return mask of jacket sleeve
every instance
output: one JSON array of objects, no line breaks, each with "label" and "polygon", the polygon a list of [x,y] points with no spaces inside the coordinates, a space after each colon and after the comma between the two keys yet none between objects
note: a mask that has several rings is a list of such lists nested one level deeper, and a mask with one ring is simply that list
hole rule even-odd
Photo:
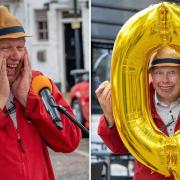
[{"label": "jacket sleeve", "polygon": [[[34,92],[30,89],[27,100],[25,111],[26,116],[29,118],[36,127],[40,133],[43,139],[47,142],[48,146],[54,150],[54,151],[63,152],[71,152],[76,149],[80,142],[81,136],[81,130],[72,122],[64,115],[60,113],[61,119],[62,119],[63,129],[59,130],[52,121],[50,116],[47,112],[40,97],[34,94]],[[73,114],[72,110],[70,107],[66,102],[59,91],[56,86],[53,82],[51,82],[53,91],[52,94],[55,100],[58,105],[62,105],[72,116]]]},{"label": "jacket sleeve", "polygon": [[115,124],[113,127],[109,128],[106,123],[104,116],[101,116],[100,121],[98,128],[98,134],[102,139],[107,146],[113,153],[118,154],[127,154],[129,153],[125,146],[124,145],[120,137],[116,127]]}]

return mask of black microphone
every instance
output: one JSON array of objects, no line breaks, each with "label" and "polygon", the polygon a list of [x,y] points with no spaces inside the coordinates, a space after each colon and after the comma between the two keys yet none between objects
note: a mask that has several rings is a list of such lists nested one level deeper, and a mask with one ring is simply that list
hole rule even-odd
[{"label": "black microphone", "polygon": [[63,127],[61,118],[58,111],[56,107],[57,105],[52,95],[51,94],[52,90],[52,86],[50,81],[49,80],[49,79],[42,75],[38,75],[40,76],[36,76],[32,81],[32,84],[33,92],[41,97],[44,105],[47,111],[50,115],[54,124],[56,125],[58,129],[62,129]]}]

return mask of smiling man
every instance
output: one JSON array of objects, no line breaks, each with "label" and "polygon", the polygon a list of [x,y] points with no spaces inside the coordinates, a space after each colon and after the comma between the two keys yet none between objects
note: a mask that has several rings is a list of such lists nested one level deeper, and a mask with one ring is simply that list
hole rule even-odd
[{"label": "smiling man", "polygon": [[[62,152],[71,152],[76,149],[80,141],[81,137],[80,129],[63,115],[60,114],[63,126],[63,130],[60,130],[55,126],[46,110],[40,97],[35,94],[32,89],[32,79],[38,75],[42,75],[42,73],[31,69],[30,59],[25,44],[26,35],[22,26],[18,19],[9,13],[7,8],[3,6],[0,6],[0,180],[26,180],[24,179],[32,180],[55,180],[51,165],[47,148],[48,146],[55,151]],[[52,95],[58,104],[64,106],[69,113],[73,114],[70,107],[63,98],[60,92],[52,81],[50,81],[52,85]]]},{"label": "smiling man", "polygon": [[25,39],[23,38],[12,39],[8,39],[4,38],[6,39],[0,39],[0,48],[1,52],[4,56],[4,59],[7,59],[6,65],[7,67],[7,73],[8,79],[11,85],[13,82],[17,77],[18,76],[23,63],[22,60],[25,55],[26,51],[25,50]]},{"label": "smiling man", "polygon": [[180,115],[180,54],[176,50],[169,46],[164,46],[157,50],[157,51],[154,55],[150,63],[150,67],[149,70],[151,74],[152,78],[152,82],[155,90],[154,97],[154,101],[156,110],[158,114],[162,120],[165,125],[164,127],[166,127],[169,135],[173,135],[174,134],[174,130],[178,120],[178,115]]},{"label": "smiling man", "polygon": [[179,69],[180,63],[180,54],[174,49],[168,46],[167,46],[160,48],[157,53],[154,57],[151,63],[150,67],[150,71],[152,76],[154,88],[155,88],[158,96],[159,100],[163,102],[169,106],[172,102],[178,99],[180,95],[180,67]]},{"label": "smiling man", "polygon": [[[152,82],[150,85],[150,101],[151,113],[154,121],[158,128],[166,134],[170,136],[174,135],[176,131],[180,130],[180,53],[175,48],[168,46],[162,46],[156,50],[151,57],[149,68],[149,72],[152,77]],[[127,154],[129,153],[122,141],[117,130],[116,126],[114,122],[114,118],[112,110],[111,97],[111,85],[106,83],[102,83],[96,91],[97,97],[104,113],[105,114],[101,117],[98,129],[98,133],[103,140],[106,144],[114,153],[119,154]],[[147,180],[174,180],[174,176],[166,177],[156,172],[152,172],[149,168],[145,166],[136,160],[135,163],[135,173],[133,179],[137,180],[141,180],[145,178]]]},{"label": "smiling man", "polygon": [[[28,57],[25,46],[25,38],[23,37],[20,38],[4,38],[0,39],[0,50],[1,64],[3,68],[4,76],[6,76],[5,74],[7,74],[7,78],[8,78],[9,84],[11,87],[11,91],[18,96],[19,100],[22,104],[24,107],[26,104],[26,99],[28,99],[24,96],[23,95],[21,91],[20,93],[15,89],[21,84],[19,84],[22,79],[23,76],[20,76],[20,72],[22,75],[23,68],[26,68],[27,66],[26,73],[23,74],[26,75],[25,78],[28,76],[27,81],[29,81],[28,83],[23,84],[27,86],[22,87],[26,93],[26,89],[28,90],[30,85],[30,81],[31,77],[32,77],[32,73],[30,69],[30,62],[28,62]],[[4,99],[4,103],[0,103],[0,107],[3,108],[5,105],[7,101],[6,96],[2,97],[0,102],[2,102]],[[10,91],[10,90],[8,86],[7,87],[7,95]],[[29,83],[29,85],[26,84],[28,84]]]}]

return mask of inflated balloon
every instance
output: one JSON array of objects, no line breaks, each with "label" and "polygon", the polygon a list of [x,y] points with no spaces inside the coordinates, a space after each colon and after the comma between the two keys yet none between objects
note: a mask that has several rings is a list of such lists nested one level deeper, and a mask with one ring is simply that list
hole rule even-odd
[{"label": "inflated balloon", "polygon": [[113,113],[115,118],[115,122],[119,133],[125,145],[135,158],[142,163],[153,170],[165,176],[169,176],[173,174],[176,180],[180,178],[180,133],[176,133],[173,137],[169,137],[159,130],[155,125],[150,111],[148,93],[148,65],[150,56],[154,50],[161,46],[167,45],[179,48],[180,42],[180,7],[174,4],[164,2],[159,4],[151,6],[135,15],[123,26],[118,35],[115,42],[113,52],[111,71],[112,95]]}]

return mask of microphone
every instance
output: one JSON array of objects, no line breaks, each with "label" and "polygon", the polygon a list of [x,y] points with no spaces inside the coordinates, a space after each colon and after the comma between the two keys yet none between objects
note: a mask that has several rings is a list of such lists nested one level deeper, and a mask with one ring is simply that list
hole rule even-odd
[{"label": "microphone", "polygon": [[56,125],[58,129],[62,129],[63,127],[62,123],[61,118],[58,111],[55,107],[56,106],[57,106],[55,101],[52,95],[51,96],[52,91],[52,87],[51,83],[48,78],[42,75],[37,75],[32,81],[32,86],[33,92],[37,95],[39,95],[42,99],[44,105],[47,111],[50,115],[54,124]]}]

